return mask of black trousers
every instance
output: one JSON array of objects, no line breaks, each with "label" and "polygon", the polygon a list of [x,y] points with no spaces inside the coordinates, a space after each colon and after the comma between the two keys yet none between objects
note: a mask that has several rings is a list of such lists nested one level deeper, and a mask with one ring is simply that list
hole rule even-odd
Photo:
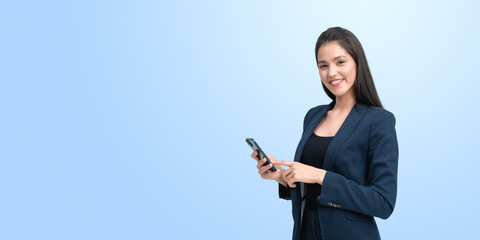
[{"label": "black trousers", "polygon": [[300,233],[300,239],[303,240],[321,240],[321,232],[318,214],[317,210],[310,210],[306,208],[305,207]]}]

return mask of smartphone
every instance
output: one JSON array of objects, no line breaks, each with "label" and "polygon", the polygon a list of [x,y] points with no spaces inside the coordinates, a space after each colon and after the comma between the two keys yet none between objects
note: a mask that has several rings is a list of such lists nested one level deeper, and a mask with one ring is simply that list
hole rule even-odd
[{"label": "smartphone", "polygon": [[[271,163],[271,162],[266,155],[262,150],[260,147],[253,138],[246,138],[246,140],[247,144],[251,147],[253,151],[258,151],[260,159],[266,158],[266,163],[263,164],[263,166],[265,166]],[[275,166],[272,165],[272,168],[269,169],[270,171],[275,172],[276,170]]]}]

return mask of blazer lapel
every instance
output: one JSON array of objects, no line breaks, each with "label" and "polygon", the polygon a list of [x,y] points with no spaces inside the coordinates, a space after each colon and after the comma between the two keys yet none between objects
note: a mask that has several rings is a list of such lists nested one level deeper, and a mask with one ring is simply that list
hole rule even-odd
[{"label": "blazer lapel", "polygon": [[352,131],[361,119],[363,117],[364,111],[368,106],[357,101],[355,105],[352,109],[332,140],[326,150],[324,160],[323,169],[327,170],[331,169],[338,153],[343,144],[347,139]]},{"label": "blazer lapel", "polygon": [[332,101],[328,106],[322,109],[315,115],[306,128],[301,138],[299,145],[298,145],[294,159],[295,162],[300,162],[301,157],[305,145],[308,140],[313,133],[316,127],[324,117],[327,112],[327,111],[332,109],[336,101]]},{"label": "blazer lapel", "polygon": [[[331,141],[325,153],[323,169],[328,170],[332,168],[334,161],[341,147],[352,131],[358,123],[362,117],[365,110],[368,106],[357,101],[338,131],[334,137]],[[302,137],[298,147],[295,156],[294,161],[299,162],[305,145],[308,140],[313,133],[315,129],[324,117],[326,115],[327,111],[333,109],[336,101],[332,101],[328,106],[319,111],[307,127]]]}]

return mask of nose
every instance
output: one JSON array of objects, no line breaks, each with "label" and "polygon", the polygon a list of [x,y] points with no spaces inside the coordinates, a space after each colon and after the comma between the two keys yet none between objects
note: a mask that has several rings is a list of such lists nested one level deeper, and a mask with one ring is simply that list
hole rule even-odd
[{"label": "nose", "polygon": [[335,67],[329,67],[328,70],[328,78],[330,79],[334,79],[337,75],[338,72],[337,71]]}]

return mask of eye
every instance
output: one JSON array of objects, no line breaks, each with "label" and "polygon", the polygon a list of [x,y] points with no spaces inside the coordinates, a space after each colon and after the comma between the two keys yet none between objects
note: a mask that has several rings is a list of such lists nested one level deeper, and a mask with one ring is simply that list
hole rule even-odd
[{"label": "eye", "polygon": [[337,63],[341,64],[345,63],[345,61],[340,61]]},{"label": "eye", "polygon": [[324,65],[320,65],[319,68],[322,69],[328,66]]}]

